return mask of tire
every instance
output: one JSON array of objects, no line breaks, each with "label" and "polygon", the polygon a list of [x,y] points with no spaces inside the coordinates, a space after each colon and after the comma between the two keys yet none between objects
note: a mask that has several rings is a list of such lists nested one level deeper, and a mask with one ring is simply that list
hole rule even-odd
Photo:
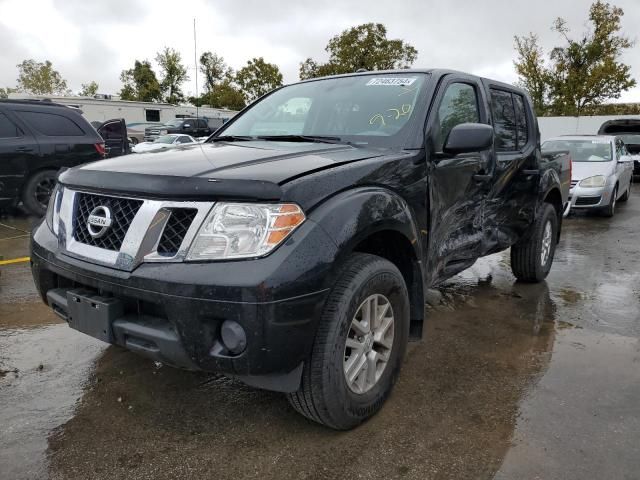
[{"label": "tire", "polygon": [[608,206],[604,208],[601,212],[603,216],[608,217],[610,218],[614,216],[615,212],[615,208],[617,201],[617,197],[618,187],[616,186],[613,191],[612,193],[611,200]]},{"label": "tire", "polygon": [[44,216],[50,196],[56,183],[56,170],[42,170],[31,176],[26,182],[22,192],[22,202],[25,209],[29,214],[37,216]]},{"label": "tire", "polygon": [[[348,259],[325,304],[311,354],[304,367],[300,389],[296,392],[288,395],[288,400],[295,410],[309,419],[336,430],[345,430],[353,428],[372,416],[380,409],[390,393],[399,373],[406,349],[409,326],[409,301],[407,288],[400,272],[392,263],[375,255],[356,253]],[[374,340],[370,333],[358,336],[354,327],[357,313],[360,319],[359,328],[365,325],[366,301],[371,302],[379,301],[376,311],[380,313],[386,299],[391,307],[385,310],[387,317],[378,320],[378,328],[387,322],[390,313],[393,321],[382,338],[389,348]],[[361,371],[354,382],[349,383],[346,377],[345,368],[359,365],[358,359],[369,365],[363,369],[353,368],[349,372]],[[374,372],[374,381],[364,384],[369,380],[366,371]],[[367,359],[375,358],[375,369],[371,369]],[[380,350],[388,360],[384,366],[380,356]],[[347,338],[350,345],[359,345],[358,350],[347,345]],[[360,352],[368,352],[367,356]]]},{"label": "tire", "polygon": [[[558,227],[558,218],[556,210],[551,204],[545,203],[542,208],[533,225],[531,235],[524,240],[512,246],[510,254],[512,272],[519,281],[535,283],[540,282],[545,279],[550,270],[555,252]],[[547,251],[543,261],[543,249]],[[546,230],[550,227],[550,232]]]},{"label": "tire", "polygon": [[630,181],[627,189],[623,195],[618,201],[621,202],[627,202],[631,194],[631,181]]},{"label": "tire", "polygon": [[130,137],[129,139],[131,144],[135,146],[136,145],[139,143],[138,139],[135,137]]}]

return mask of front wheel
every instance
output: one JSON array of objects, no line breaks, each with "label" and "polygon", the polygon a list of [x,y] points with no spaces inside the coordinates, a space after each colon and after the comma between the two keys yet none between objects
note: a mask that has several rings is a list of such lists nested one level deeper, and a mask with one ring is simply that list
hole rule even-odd
[{"label": "front wheel", "polygon": [[611,199],[609,205],[602,210],[602,214],[606,217],[613,217],[615,213],[615,209],[617,200],[618,187],[616,186],[613,191],[611,197]]},{"label": "front wheel", "polygon": [[407,289],[400,271],[390,262],[380,257],[368,254],[356,253],[349,258],[325,305],[311,355],[304,367],[300,389],[287,397],[294,409],[309,419],[334,429],[343,430],[353,428],[377,412],[390,394],[400,369],[407,343],[409,322],[409,302]]},{"label": "front wheel", "polygon": [[511,247],[511,268],[513,273],[518,280],[528,282],[539,282],[545,279],[549,272],[552,264],[555,252],[558,230],[558,214],[552,205],[544,203],[532,227],[532,231],[529,237]]}]

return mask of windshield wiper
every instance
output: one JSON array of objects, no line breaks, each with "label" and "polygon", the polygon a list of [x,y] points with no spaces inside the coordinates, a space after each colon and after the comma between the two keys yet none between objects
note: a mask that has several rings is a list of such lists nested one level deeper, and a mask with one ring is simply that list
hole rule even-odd
[{"label": "windshield wiper", "polygon": [[350,144],[350,142],[342,141],[340,137],[328,136],[299,135],[270,135],[268,136],[259,136],[256,138],[263,140],[273,141],[294,142],[315,142],[319,143],[342,144]]},{"label": "windshield wiper", "polygon": [[221,136],[213,137],[208,140],[208,141],[212,142],[223,141],[227,142],[240,141],[247,141],[256,140],[257,138],[258,137],[247,136],[227,135],[223,135]]}]

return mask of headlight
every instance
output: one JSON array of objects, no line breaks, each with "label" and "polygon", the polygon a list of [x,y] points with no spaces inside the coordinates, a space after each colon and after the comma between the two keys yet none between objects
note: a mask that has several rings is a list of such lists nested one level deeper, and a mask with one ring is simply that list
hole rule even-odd
[{"label": "headlight", "polygon": [[599,175],[595,176],[589,177],[580,181],[579,186],[589,188],[601,187],[605,186],[606,180],[605,176]]},{"label": "headlight", "polygon": [[45,220],[47,225],[52,232],[57,236],[59,228],[59,214],[63,188],[57,183],[50,197],[45,216]]},{"label": "headlight", "polygon": [[160,130],[160,134],[163,135],[167,134],[168,132],[168,130],[166,129],[162,129],[164,130]]},{"label": "headlight", "polygon": [[212,210],[200,228],[187,256],[187,260],[216,260],[262,256],[268,254],[288,237],[306,218],[299,206],[295,204],[259,204],[237,203],[218,203]]}]

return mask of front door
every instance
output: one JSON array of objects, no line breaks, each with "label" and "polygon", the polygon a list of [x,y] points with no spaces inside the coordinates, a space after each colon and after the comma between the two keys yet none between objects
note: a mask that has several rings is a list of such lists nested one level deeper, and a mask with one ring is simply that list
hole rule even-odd
[{"label": "front door", "polygon": [[126,124],[123,119],[114,119],[104,122],[97,130],[100,135],[101,135],[105,142],[105,148],[108,158],[112,158],[130,153],[128,136],[127,138]]},{"label": "front door", "polygon": [[487,188],[492,155],[491,150],[452,155],[442,153],[448,134],[454,126],[463,123],[488,123],[485,101],[481,85],[477,79],[461,75],[445,77],[440,85],[432,107],[427,132],[427,148],[430,160],[428,170],[431,222],[429,236],[429,271],[434,272],[435,281],[449,276],[471,265],[481,253],[483,238],[483,206]]}]

